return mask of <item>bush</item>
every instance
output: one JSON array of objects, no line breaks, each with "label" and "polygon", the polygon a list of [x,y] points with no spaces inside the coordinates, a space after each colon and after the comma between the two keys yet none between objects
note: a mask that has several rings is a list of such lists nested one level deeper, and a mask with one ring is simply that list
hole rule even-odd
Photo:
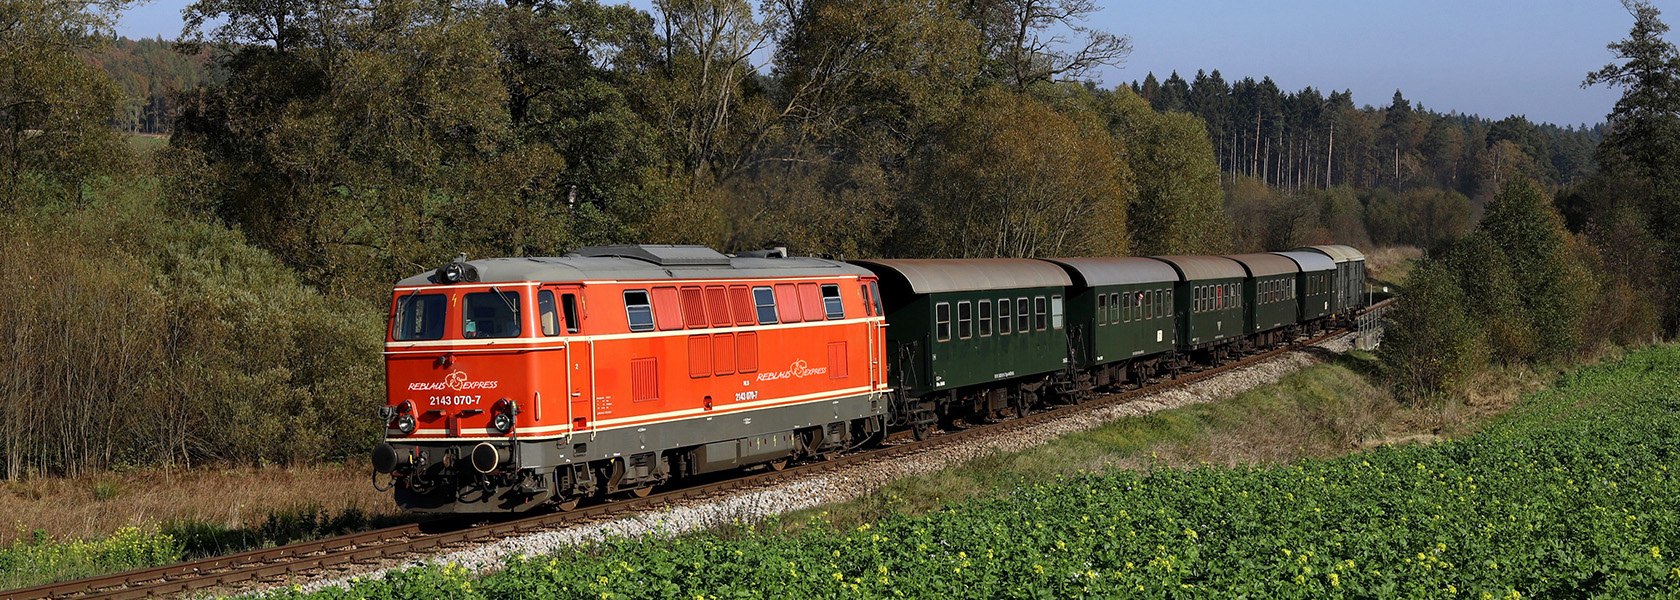
[{"label": "bush", "polygon": [[1409,276],[1399,302],[1388,315],[1378,355],[1384,365],[1384,375],[1400,398],[1416,401],[1461,390],[1471,374],[1486,363],[1482,328],[1468,314],[1467,299],[1448,266],[1438,261],[1422,258]]},{"label": "bush", "polygon": [[20,588],[178,562],[182,556],[182,550],[174,538],[155,530],[126,527],[105,538],[93,540],[55,540],[40,534],[18,540],[7,546],[0,546],[0,589]]}]

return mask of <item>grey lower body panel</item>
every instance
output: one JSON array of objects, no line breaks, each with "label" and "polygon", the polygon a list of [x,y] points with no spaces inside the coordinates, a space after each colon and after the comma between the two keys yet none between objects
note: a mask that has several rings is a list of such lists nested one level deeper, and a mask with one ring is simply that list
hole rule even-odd
[{"label": "grey lower body panel", "polygon": [[[661,463],[643,460],[663,461],[672,450],[693,450],[708,471],[752,465],[789,456],[795,450],[794,432],[886,415],[888,408],[887,394],[875,393],[791,405],[712,415],[535,440],[521,440],[516,436],[470,441],[387,441],[408,467],[418,464],[432,483],[422,491],[399,483],[394,494],[399,507],[418,512],[471,513],[522,511],[565,496],[557,490],[555,474],[620,458],[632,477],[650,475],[637,469],[662,469]],[[493,474],[482,474],[471,465],[472,451],[482,444],[490,444],[500,458],[500,466]]]}]

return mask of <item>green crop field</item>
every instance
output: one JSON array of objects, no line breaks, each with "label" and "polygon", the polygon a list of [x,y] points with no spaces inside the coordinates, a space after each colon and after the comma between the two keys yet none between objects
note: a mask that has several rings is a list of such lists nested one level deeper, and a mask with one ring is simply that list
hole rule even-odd
[{"label": "green crop field", "polygon": [[1383,448],[1327,460],[1307,460],[1280,467],[1165,469],[1060,479],[918,516],[898,516],[840,531],[817,527],[797,533],[747,530],[659,539],[620,540],[546,556],[512,560],[498,573],[476,580],[460,568],[417,568],[316,595],[327,598],[445,597],[536,598],[937,597],[1029,598],[1228,595],[1254,597],[1438,597],[1508,598],[1598,595],[1647,598],[1680,587],[1680,480],[1680,347],[1663,347],[1636,352],[1619,362],[1571,373],[1474,436],[1440,443]]}]

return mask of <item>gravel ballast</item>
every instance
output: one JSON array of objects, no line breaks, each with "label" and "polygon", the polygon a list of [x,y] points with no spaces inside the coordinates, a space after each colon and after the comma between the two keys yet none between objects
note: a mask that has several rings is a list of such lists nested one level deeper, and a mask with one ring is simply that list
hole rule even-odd
[{"label": "gravel ballast", "polygon": [[[1292,351],[1262,363],[1222,373],[1197,382],[1148,395],[1121,404],[1101,407],[1019,430],[967,440],[890,461],[858,465],[722,497],[693,500],[604,521],[523,534],[411,560],[375,566],[353,573],[341,573],[300,584],[304,591],[346,585],[352,577],[363,579],[379,576],[388,570],[428,564],[441,565],[456,564],[474,571],[495,570],[508,556],[548,554],[571,545],[614,537],[677,534],[770,517],[822,505],[848,501],[863,497],[898,479],[930,473],[951,467],[989,454],[1013,452],[1040,445],[1063,435],[1092,429],[1114,420],[1226,399],[1253,388],[1275,382],[1292,373],[1322,361],[1311,351]],[[1333,354],[1347,351],[1352,336],[1341,336],[1317,345]]]}]

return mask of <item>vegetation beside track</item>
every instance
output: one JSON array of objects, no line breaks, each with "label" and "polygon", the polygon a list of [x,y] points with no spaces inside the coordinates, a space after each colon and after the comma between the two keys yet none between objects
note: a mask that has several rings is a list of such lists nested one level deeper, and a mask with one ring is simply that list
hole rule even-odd
[{"label": "vegetation beside track", "polygon": [[477,580],[458,568],[418,568],[312,595],[323,598],[490,597],[757,597],[767,590],[798,597],[1077,597],[1222,592],[1258,597],[1353,596],[1648,596],[1680,585],[1680,509],[1669,500],[1680,493],[1680,455],[1671,450],[1680,442],[1680,346],[1644,349],[1612,364],[1591,367],[1560,377],[1554,388],[1533,394],[1480,432],[1458,440],[1384,447],[1331,459],[1307,459],[1281,466],[1205,466],[1077,475],[1029,485],[1002,496],[977,498],[923,515],[897,515],[843,529],[812,527],[796,533],[758,527],[676,538],[619,540],[545,556],[511,560],[501,572]]}]

